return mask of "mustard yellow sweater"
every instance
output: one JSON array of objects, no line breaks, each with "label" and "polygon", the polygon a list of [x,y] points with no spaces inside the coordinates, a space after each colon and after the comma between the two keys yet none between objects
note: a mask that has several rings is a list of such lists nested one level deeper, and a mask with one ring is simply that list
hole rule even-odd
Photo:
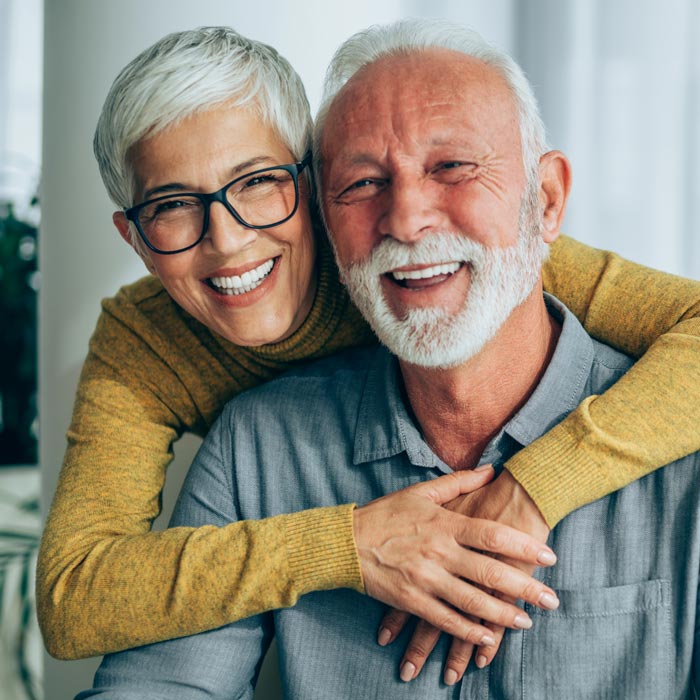
[{"label": "mustard yellow sweater", "polygon": [[[80,658],[211,629],[261,611],[292,605],[305,592],[340,587],[364,590],[352,532],[352,505],[330,507],[227,526],[148,531],[160,508],[160,494],[173,443],[186,431],[204,436],[228,399],[294,365],[350,346],[376,342],[337,281],[337,273],[327,250],[320,250],[318,294],[309,317],[300,330],[283,343],[257,348],[239,348],[216,336],[177,307],[154,277],[143,278],[104,302],[80,380],[64,463],[41,545],[37,578],[38,615],[49,652],[60,658]],[[551,525],[580,505],[600,497],[681,456],[700,448],[697,420],[700,403],[700,284],[640,267],[565,238],[555,245],[545,272],[545,287],[571,308],[592,335],[632,355],[646,354],[624,379],[599,398],[591,397],[559,426],[513,458],[507,466],[529,492]]]}]

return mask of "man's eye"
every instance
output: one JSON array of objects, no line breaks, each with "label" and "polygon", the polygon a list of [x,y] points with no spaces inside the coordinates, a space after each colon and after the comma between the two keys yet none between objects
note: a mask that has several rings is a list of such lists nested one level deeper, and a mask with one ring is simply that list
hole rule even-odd
[{"label": "man's eye", "polygon": [[354,190],[357,190],[375,185],[377,181],[370,179],[361,179],[351,184],[345,191],[346,192]]},{"label": "man's eye", "polygon": [[476,171],[476,166],[474,163],[462,161],[445,161],[435,166],[432,170],[432,176],[448,184],[457,184],[465,180],[471,179],[474,175]]},{"label": "man's eye", "polygon": [[474,163],[461,161],[447,161],[439,164],[434,170],[435,171],[465,170],[465,171],[474,169],[476,166]]},{"label": "man's eye", "polygon": [[373,197],[386,184],[385,180],[369,178],[363,178],[354,182],[343,190],[337,198],[340,202],[354,202],[359,201]]}]

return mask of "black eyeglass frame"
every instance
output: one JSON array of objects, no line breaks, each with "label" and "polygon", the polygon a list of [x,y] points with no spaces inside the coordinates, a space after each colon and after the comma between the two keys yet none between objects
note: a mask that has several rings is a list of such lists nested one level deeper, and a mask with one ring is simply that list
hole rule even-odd
[{"label": "black eyeglass frame", "polygon": [[[222,203],[239,224],[247,228],[263,230],[281,225],[292,218],[298,210],[299,202],[299,195],[298,176],[312,163],[312,155],[309,151],[300,162],[273,166],[245,173],[231,181],[215,192],[207,194],[203,193],[189,192],[167,195],[151,199],[124,210],[124,214],[128,220],[134,223],[141,238],[150,250],[161,255],[171,255],[187,251],[199,244],[204,238],[207,232],[209,224],[210,207],[213,202]],[[293,178],[295,193],[295,204],[290,214],[281,220],[266,225],[253,225],[246,222],[229,202],[226,197],[227,190],[237,182],[262,173],[281,169],[287,171]],[[182,197],[186,196],[198,198],[204,207],[204,212],[202,232],[195,242],[183,248],[170,251],[164,251],[157,248],[149,241],[140,224],[138,214],[145,207],[164,200],[171,199],[178,196]]]}]

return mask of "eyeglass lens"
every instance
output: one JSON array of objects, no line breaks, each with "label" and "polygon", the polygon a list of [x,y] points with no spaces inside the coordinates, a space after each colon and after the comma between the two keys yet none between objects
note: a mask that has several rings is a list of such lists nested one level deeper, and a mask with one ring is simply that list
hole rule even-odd
[{"label": "eyeglass lens", "polygon": [[[226,191],[226,200],[244,222],[252,227],[272,226],[287,219],[292,213],[296,205],[295,177],[288,171],[280,168],[268,170],[233,181]],[[173,195],[147,204],[139,211],[138,220],[141,230],[152,246],[161,251],[174,251],[191,246],[201,237],[204,229],[207,203],[198,197],[189,195]]]}]

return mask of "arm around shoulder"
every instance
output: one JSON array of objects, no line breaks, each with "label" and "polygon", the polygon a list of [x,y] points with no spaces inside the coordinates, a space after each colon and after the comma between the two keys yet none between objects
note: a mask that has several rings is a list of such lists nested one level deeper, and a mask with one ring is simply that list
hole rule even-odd
[{"label": "arm around shoulder", "polygon": [[606,495],[680,457],[700,449],[700,435],[696,429],[700,408],[700,303],[700,283],[640,266],[609,252],[597,250],[564,237],[553,246],[552,255],[544,271],[545,288],[561,299],[579,318],[590,335],[632,356],[644,355],[624,377],[601,396],[589,397],[559,425],[513,457],[506,466],[537,504],[551,528],[574,509]]},{"label": "arm around shoulder", "polygon": [[[177,379],[157,357],[146,351],[137,333],[121,339],[118,351],[99,325],[78,389],[66,455],[40,548],[37,578],[38,614],[47,649],[58,658],[71,659],[97,655],[210,629],[265,610],[292,605],[301,594],[320,587],[347,586],[361,589],[362,584],[354,546],[351,505],[305,512],[259,521],[246,521],[221,527],[180,528],[150,533],[150,525],[159,512],[161,492],[172,444],[189,421],[186,391],[166,405],[157,392],[176,393]],[[323,532],[323,537],[313,539],[303,536],[308,532]]]}]

